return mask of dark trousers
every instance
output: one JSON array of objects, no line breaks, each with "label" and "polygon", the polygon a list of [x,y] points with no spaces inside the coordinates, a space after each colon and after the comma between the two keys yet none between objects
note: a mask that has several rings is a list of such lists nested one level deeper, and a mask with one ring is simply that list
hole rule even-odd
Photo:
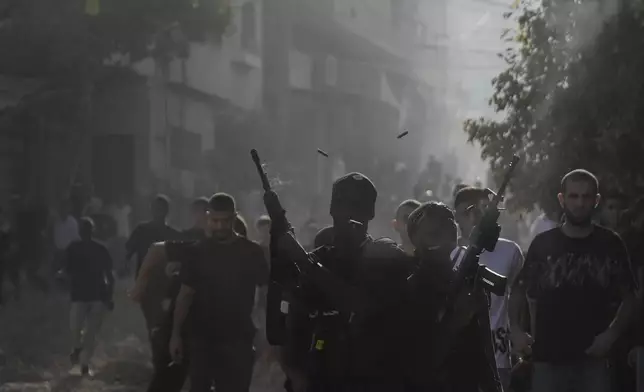
[{"label": "dark trousers", "polygon": [[415,389],[408,389],[402,381],[394,381],[384,380],[377,378],[373,379],[341,380],[328,380],[317,378],[312,378],[308,380],[307,392],[406,392],[409,390],[415,392]]},{"label": "dark trousers", "polygon": [[4,255],[0,255],[0,304],[1,306],[4,302],[3,294],[4,284],[5,270],[7,266],[7,264],[6,266],[7,261]]},{"label": "dark trousers", "polygon": [[225,342],[217,342],[207,339],[193,339],[190,348],[190,366],[191,392],[210,392],[212,386],[214,385],[217,392],[248,392],[251,384],[255,354],[253,346],[253,339],[230,340]]},{"label": "dark trousers", "polygon": [[540,362],[535,362],[534,365],[532,392],[611,392],[612,388],[610,371],[606,360],[600,360],[588,359],[564,364],[556,364]]},{"label": "dark trousers", "polygon": [[187,352],[184,352],[184,360],[179,364],[174,364],[170,355],[169,345],[171,329],[167,327],[163,327],[153,330],[150,336],[154,370],[152,379],[146,392],[180,392],[182,389],[188,374],[188,359]]}]

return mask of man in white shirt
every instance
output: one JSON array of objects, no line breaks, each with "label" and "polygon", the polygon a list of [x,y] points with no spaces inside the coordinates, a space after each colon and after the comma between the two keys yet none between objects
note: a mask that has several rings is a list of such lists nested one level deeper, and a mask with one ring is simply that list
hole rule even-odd
[{"label": "man in white shirt", "polygon": [[127,239],[130,235],[130,215],[132,211],[131,206],[127,202],[124,196],[120,195],[117,202],[113,203],[108,207],[107,211],[112,217],[116,221],[117,229],[117,237]]},{"label": "man in white shirt", "polygon": [[[490,321],[494,339],[495,354],[498,370],[505,391],[509,389],[510,373],[512,366],[510,359],[509,318],[508,309],[509,291],[515,278],[523,267],[523,255],[519,246],[514,242],[500,238],[493,252],[484,252],[480,257],[480,262],[496,272],[508,278],[507,290],[504,296],[497,296],[491,293],[490,314]],[[468,245],[470,235],[473,229],[480,221],[483,211],[489,202],[490,191],[480,188],[468,187],[460,190],[455,197],[454,206],[456,219],[461,231],[462,238],[459,242],[463,245]]]},{"label": "man in white shirt", "polygon": [[80,239],[78,224],[76,220],[71,214],[71,205],[69,201],[66,200],[61,203],[58,216],[54,224],[53,232],[54,230],[55,260],[55,267],[56,271],[63,267],[62,262],[63,264],[66,249],[71,243]]}]

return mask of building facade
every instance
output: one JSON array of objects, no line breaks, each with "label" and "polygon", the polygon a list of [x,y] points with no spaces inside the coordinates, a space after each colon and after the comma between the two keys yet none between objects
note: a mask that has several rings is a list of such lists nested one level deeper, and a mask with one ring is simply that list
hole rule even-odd
[{"label": "building facade", "polygon": [[[113,83],[98,98],[92,165],[97,193],[103,198],[115,198],[121,193],[132,199],[140,200],[142,206],[152,195],[161,192],[182,201],[181,206],[194,197],[208,194],[217,189],[225,171],[212,169],[213,157],[227,154],[233,125],[249,113],[260,111],[262,106],[260,98],[261,86],[261,0],[239,0],[231,2],[231,21],[223,37],[188,43],[187,56],[162,63],[151,57],[133,66],[139,75],[138,82],[128,81],[125,85]],[[120,157],[117,164],[109,157]]]},{"label": "building facade", "polygon": [[[141,77],[140,83],[129,83],[128,93],[116,88],[110,101],[127,114],[116,125],[113,115],[105,114],[95,136],[94,163],[97,187],[115,194],[115,189],[144,198],[161,191],[185,199],[217,190],[243,194],[259,187],[247,150],[257,147],[269,165],[269,171],[287,191],[292,200],[307,200],[311,206],[299,206],[287,199],[288,206],[304,216],[317,208],[322,210],[333,179],[346,171],[362,171],[378,182],[401,188],[409,186],[399,179],[417,171],[422,161],[428,117],[437,92],[414,69],[414,54],[427,35],[427,28],[418,17],[419,0],[272,0],[232,0],[232,22],[221,39],[189,43],[188,56],[162,65],[150,58],[134,66]],[[121,175],[115,175],[115,168],[100,162],[116,154],[123,157]],[[114,187],[116,179],[101,181],[109,175],[123,178],[121,185]],[[317,153],[317,148],[329,152],[328,159]],[[395,137],[405,131],[410,133],[400,140]],[[136,113],[126,110],[136,106]]]},{"label": "building facade", "polygon": [[[382,188],[389,186],[396,189],[385,189],[385,194],[400,191],[399,198],[409,197],[412,187],[403,178],[415,173],[420,165],[427,121],[428,107],[432,100],[433,89],[419,77],[414,67],[413,57],[427,32],[426,26],[418,18],[418,1],[303,0],[299,1],[278,0],[270,3],[272,10],[265,9],[264,86],[265,101],[271,102],[264,108],[271,117],[282,124],[276,137],[282,145],[279,156],[288,158],[281,166],[285,176],[298,179],[301,184],[298,199],[303,200],[316,200],[311,208],[325,213],[330,186],[335,177],[347,171],[360,171],[371,177]],[[328,158],[316,153],[318,148],[329,153]],[[409,134],[400,140],[396,137],[406,130]],[[274,28],[270,25],[289,26],[288,30]]]}]

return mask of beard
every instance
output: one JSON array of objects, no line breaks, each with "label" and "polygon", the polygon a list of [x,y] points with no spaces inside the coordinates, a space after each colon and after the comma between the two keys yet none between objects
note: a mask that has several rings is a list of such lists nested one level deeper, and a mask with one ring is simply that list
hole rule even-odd
[{"label": "beard", "polygon": [[230,239],[233,235],[233,231],[231,230],[213,230],[212,233],[212,238],[217,241],[224,241]]},{"label": "beard", "polygon": [[576,216],[566,207],[564,207],[563,210],[567,222],[569,222],[572,226],[581,227],[586,227],[592,224],[592,213],[590,213],[585,216],[580,217]]}]

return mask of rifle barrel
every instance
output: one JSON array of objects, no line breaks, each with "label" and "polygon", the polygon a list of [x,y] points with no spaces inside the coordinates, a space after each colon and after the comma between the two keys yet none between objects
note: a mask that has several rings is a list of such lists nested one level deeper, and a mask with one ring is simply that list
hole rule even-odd
[{"label": "rifle barrel", "polygon": [[271,191],[271,187],[267,175],[262,166],[260,158],[256,149],[252,149],[250,153],[259,175],[262,182],[262,185],[265,192]]},{"label": "rifle barrel", "polygon": [[501,185],[493,200],[492,204],[496,209],[503,199],[508,185],[512,177],[512,175],[520,159],[517,155],[514,155]]}]

